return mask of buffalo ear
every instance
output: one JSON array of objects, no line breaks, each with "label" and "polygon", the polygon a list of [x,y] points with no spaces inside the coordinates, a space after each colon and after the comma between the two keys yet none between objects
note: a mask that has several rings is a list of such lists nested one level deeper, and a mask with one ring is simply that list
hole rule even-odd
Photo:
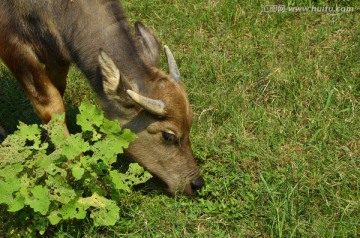
[{"label": "buffalo ear", "polygon": [[135,31],[137,47],[139,52],[143,59],[149,66],[159,68],[160,64],[160,56],[161,48],[160,44],[154,34],[144,25],[140,22],[136,22],[135,25]]},{"label": "buffalo ear", "polygon": [[103,76],[103,87],[105,95],[110,96],[110,95],[115,96],[119,96],[118,91],[120,90],[124,90],[132,89],[132,88],[129,81],[123,76],[113,61],[104,51],[100,49],[98,60],[99,60],[100,69],[101,73]]}]

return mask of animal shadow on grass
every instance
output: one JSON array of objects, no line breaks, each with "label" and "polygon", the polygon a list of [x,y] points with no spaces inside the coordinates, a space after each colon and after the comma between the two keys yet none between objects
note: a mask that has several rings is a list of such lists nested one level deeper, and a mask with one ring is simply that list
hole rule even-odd
[{"label": "animal shadow on grass", "polygon": [[[7,135],[14,133],[16,131],[20,121],[28,125],[35,124],[41,125],[42,122],[36,113],[32,105],[26,95],[17,83],[15,79],[4,80],[0,77],[0,142],[4,140]],[[79,112],[77,107],[71,106],[73,104],[69,102],[69,105],[66,105],[66,119],[68,128],[71,133],[76,133],[80,131],[80,127],[76,123],[76,114],[80,113]]]}]

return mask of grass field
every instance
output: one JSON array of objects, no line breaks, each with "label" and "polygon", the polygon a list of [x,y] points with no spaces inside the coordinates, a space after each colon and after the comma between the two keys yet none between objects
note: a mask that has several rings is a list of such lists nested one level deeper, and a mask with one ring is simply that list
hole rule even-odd
[{"label": "grass field", "polygon": [[[131,0],[123,2],[131,22],[140,20],[155,31],[162,43],[170,46],[176,58],[195,113],[192,134],[193,149],[207,184],[199,196],[191,199],[182,196],[168,197],[155,189],[147,189],[148,194],[143,194],[142,190],[132,193],[124,203],[122,219],[115,227],[101,228],[93,227],[89,221],[67,223],[49,230],[46,236],[53,237],[291,237],[360,237],[360,14],[359,1],[239,1],[233,0],[197,1]],[[28,123],[40,123],[28,101],[4,66],[0,66],[0,124],[10,133],[14,131],[18,119]],[[97,103],[85,79],[76,69],[72,69],[66,94],[70,131],[76,108],[84,98]],[[295,6],[329,6],[354,7],[354,12],[262,12],[262,6],[269,4]],[[0,234],[14,227],[14,218],[10,218],[1,207],[0,224]]]}]

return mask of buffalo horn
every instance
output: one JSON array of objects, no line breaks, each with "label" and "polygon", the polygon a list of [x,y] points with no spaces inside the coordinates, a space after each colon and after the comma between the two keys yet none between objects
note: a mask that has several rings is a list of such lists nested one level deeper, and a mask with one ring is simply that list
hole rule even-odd
[{"label": "buffalo horn", "polygon": [[134,101],[146,110],[152,114],[159,116],[164,116],[165,114],[165,105],[163,101],[159,100],[155,100],[141,95],[131,90],[127,90],[127,93],[133,101]]},{"label": "buffalo horn", "polygon": [[174,80],[179,82],[180,80],[180,74],[175,60],[173,55],[168,47],[169,46],[165,46],[164,48],[168,63],[169,71],[169,72],[171,76]]}]

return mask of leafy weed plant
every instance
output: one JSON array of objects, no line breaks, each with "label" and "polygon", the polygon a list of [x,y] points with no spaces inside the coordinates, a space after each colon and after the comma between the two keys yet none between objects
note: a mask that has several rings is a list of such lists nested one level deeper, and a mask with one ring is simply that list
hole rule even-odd
[{"label": "leafy weed plant", "polygon": [[116,162],[117,155],[123,153],[123,149],[128,147],[129,143],[135,140],[136,136],[128,129],[121,130],[118,122],[107,120],[102,113],[93,106],[84,102],[79,108],[81,113],[77,116],[77,124],[81,127],[82,132],[68,136],[64,135],[64,115],[55,115],[49,124],[41,126],[48,136],[42,140],[42,129],[37,125],[27,125],[21,122],[16,132],[8,137],[0,146],[0,204],[7,204],[7,212],[18,212],[22,222],[28,227],[30,232],[39,231],[42,235],[49,225],[56,225],[65,220],[74,219],[84,219],[89,215],[95,226],[108,226],[113,225],[119,220],[120,210],[117,202],[129,192],[132,186],[146,181],[152,176],[136,163],[130,164],[127,173],[121,173],[113,168],[112,164]]}]

